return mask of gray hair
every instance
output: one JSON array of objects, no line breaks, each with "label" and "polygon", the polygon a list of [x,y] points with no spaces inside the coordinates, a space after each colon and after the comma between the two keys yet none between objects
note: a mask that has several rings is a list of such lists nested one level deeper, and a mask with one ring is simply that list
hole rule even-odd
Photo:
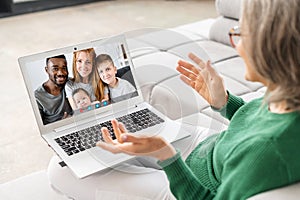
[{"label": "gray hair", "polygon": [[[287,109],[300,110],[300,0],[244,0],[241,22],[241,30],[245,30],[247,36],[242,40],[245,40],[244,45],[251,64],[260,75],[266,79],[269,84],[268,90],[265,99],[268,103],[273,102],[278,102],[284,100],[287,102]],[[273,90],[269,90],[273,86],[277,87]]]}]

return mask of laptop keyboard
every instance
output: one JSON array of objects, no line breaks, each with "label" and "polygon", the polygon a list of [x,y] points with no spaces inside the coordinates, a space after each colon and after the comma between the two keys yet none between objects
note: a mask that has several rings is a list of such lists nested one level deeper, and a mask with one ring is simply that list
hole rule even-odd
[{"label": "laptop keyboard", "polygon": [[[96,146],[96,143],[101,140],[103,141],[102,133],[100,131],[102,127],[107,127],[109,131],[112,138],[116,139],[115,134],[114,136],[112,125],[110,121],[107,121],[96,125],[82,130],[71,133],[55,139],[59,146],[61,146],[66,153],[70,156],[77,153],[81,152]],[[116,118],[118,121],[123,123],[128,131],[129,132],[133,133],[164,122],[164,120],[159,117],[148,109],[144,109],[118,118]]]}]

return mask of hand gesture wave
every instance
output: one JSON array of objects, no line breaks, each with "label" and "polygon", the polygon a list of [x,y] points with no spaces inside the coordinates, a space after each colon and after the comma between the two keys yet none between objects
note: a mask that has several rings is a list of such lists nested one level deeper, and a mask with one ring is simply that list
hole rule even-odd
[{"label": "hand gesture wave", "polygon": [[212,66],[210,61],[205,62],[192,53],[190,53],[189,58],[197,64],[197,67],[185,61],[180,60],[176,69],[181,73],[180,79],[190,86],[208,102],[212,106],[218,109],[222,107],[226,104],[227,100],[227,92],[226,92],[222,77],[218,74]]}]

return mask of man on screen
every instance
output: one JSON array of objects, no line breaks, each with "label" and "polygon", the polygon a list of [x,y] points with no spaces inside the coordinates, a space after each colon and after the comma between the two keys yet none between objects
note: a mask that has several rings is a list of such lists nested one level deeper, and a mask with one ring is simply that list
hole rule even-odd
[{"label": "man on screen", "polygon": [[65,118],[73,114],[72,109],[66,97],[65,91],[64,87],[68,79],[68,73],[66,57],[62,55],[51,57],[46,59],[46,65],[45,70],[49,77],[49,79],[45,82],[38,88],[35,91],[35,96],[41,116],[44,124],[48,124]]}]

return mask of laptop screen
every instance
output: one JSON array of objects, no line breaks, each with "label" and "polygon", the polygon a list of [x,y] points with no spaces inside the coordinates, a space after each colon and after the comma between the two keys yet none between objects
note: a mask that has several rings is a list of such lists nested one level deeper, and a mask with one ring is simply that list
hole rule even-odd
[{"label": "laptop screen", "polygon": [[37,56],[32,56],[24,62],[20,62],[22,71],[29,94],[33,96],[31,101],[35,103],[38,109],[39,116],[43,124],[46,125],[56,122],[94,110],[100,110],[110,105],[118,103],[132,98],[138,96],[137,85],[134,78],[132,65],[125,40],[125,37],[117,37],[104,41],[96,42],[92,42],[88,44],[75,46],[70,50],[57,50],[44,53]]}]

